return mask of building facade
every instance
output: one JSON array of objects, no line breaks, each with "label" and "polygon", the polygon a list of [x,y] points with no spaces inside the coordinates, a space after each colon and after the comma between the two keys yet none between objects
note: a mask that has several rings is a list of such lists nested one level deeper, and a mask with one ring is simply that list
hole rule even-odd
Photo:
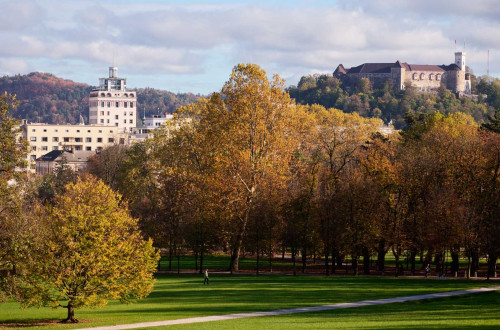
[{"label": "building facade", "polygon": [[98,152],[107,146],[115,144],[128,144],[128,134],[120,130],[115,126],[87,125],[56,125],[40,123],[28,123],[24,121],[21,126],[21,135],[30,143],[27,159],[31,170],[35,170],[35,160],[51,151],[56,150]]},{"label": "building facade", "polygon": [[90,93],[89,102],[89,122],[93,125],[99,125],[114,126],[119,130],[123,132],[132,132],[137,125],[137,94],[133,91],[127,91],[126,84],[126,79],[118,77],[118,69],[115,67],[109,67],[109,77],[105,78],[100,78],[100,83],[99,87]]},{"label": "building facade", "polygon": [[448,65],[424,65],[403,63],[399,61],[392,63],[365,63],[358,66],[347,69],[341,64],[334,71],[333,75],[348,85],[355,86],[361,78],[365,78],[369,79],[375,88],[380,88],[390,80],[393,86],[401,90],[408,86],[412,86],[423,92],[432,92],[436,90],[441,86],[444,86],[453,92],[459,94],[471,94],[471,83],[469,74],[466,73],[466,54],[463,52],[455,52],[455,63]]}]

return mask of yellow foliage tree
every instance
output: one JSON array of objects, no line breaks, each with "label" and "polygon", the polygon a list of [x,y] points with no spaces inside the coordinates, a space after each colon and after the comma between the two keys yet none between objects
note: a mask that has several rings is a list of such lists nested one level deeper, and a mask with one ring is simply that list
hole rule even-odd
[{"label": "yellow foliage tree", "polygon": [[55,205],[49,212],[46,223],[46,236],[42,245],[32,252],[37,255],[20,262],[23,267],[17,271],[20,281],[17,293],[17,297],[24,306],[50,306],[67,308],[68,314],[65,322],[79,322],[74,316],[74,310],[87,306],[99,307],[105,305],[108,299],[118,299],[123,302],[147,296],[153,288],[153,276],[159,256],[152,245],[152,241],[142,239],[136,220],[130,216],[126,204],[121,200],[121,196],[113,191],[101,181],[90,176],[67,185],[65,194],[58,197]]}]

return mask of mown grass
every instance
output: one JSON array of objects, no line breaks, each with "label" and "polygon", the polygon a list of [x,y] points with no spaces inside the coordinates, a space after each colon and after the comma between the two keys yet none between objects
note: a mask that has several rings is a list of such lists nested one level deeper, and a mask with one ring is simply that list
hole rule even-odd
[{"label": "mown grass", "polygon": [[[196,328],[200,330],[209,329],[223,330],[228,329],[284,329],[288,330],[309,329],[440,329],[500,329],[500,291],[486,293],[437,299],[385,305],[361,307],[349,309],[275,316],[211,322],[186,325],[169,326],[168,329],[175,330]],[[167,327],[158,327],[157,329],[167,329]]]},{"label": "mown grass", "polygon": [[[76,317],[86,323],[75,325],[61,325],[57,324],[37,325],[40,320],[50,321],[64,318],[66,311],[62,309],[36,308],[20,310],[17,303],[11,302],[0,304],[0,325],[6,327],[29,326],[33,329],[61,329],[90,326],[131,323],[243,312],[269,310],[364,300],[413,295],[478,287],[499,284],[494,282],[453,280],[415,279],[380,277],[356,277],[291,276],[277,275],[258,276],[250,275],[212,275],[210,286],[203,286],[203,277],[193,275],[159,275],[153,291],[148,298],[141,300],[134,304],[124,305],[114,302],[101,309],[84,309],[76,311]],[[309,316],[303,315],[298,317],[306,320]],[[257,319],[249,320],[243,322],[253,322]],[[259,326],[248,326],[253,329]],[[320,316],[309,315],[313,318]]]}]

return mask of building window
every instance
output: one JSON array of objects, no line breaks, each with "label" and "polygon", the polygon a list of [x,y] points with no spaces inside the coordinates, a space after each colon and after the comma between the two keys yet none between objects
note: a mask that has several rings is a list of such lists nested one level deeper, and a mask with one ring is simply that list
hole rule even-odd
[{"label": "building window", "polygon": [[97,138],[97,141],[98,143],[102,143],[102,138]]},{"label": "building window", "polygon": [[86,149],[86,151],[91,151],[91,147],[89,146],[87,146]]},{"label": "building window", "polygon": [[48,147],[46,146],[42,146],[41,150],[42,148],[42,151],[47,151],[48,149]]},{"label": "building window", "polygon": [[69,137],[64,137],[64,142],[69,142]]},{"label": "building window", "polygon": [[92,142],[92,138],[88,137],[86,138],[86,142]]},{"label": "building window", "polygon": [[440,81],[439,80],[441,79],[441,75],[439,74],[436,75],[436,80]]},{"label": "building window", "polygon": [[413,73],[412,78],[413,80],[417,80],[418,78],[418,74],[417,73]]},{"label": "building window", "polygon": [[92,131],[90,130],[86,131],[89,133]]},{"label": "building window", "polygon": [[432,73],[430,74],[429,75],[429,80],[433,80],[434,78],[434,74]]},{"label": "building window", "polygon": [[130,116],[133,116],[133,112],[131,110],[129,113]]},{"label": "building window", "polygon": [[75,150],[77,151],[81,151],[82,150],[82,146],[75,146]]},{"label": "building window", "polygon": [[109,118],[108,120],[107,118],[107,124],[111,123],[110,122]]},{"label": "building window", "polygon": [[66,128],[65,132],[69,132],[68,128],[67,130]]},{"label": "building window", "polygon": [[58,146],[54,146],[53,145],[52,150],[58,150]]},{"label": "building window", "polygon": [[111,93],[107,93],[107,97],[111,97]]},{"label": "building window", "polygon": [[53,142],[58,142],[59,140],[59,138],[57,137],[53,137]]},{"label": "building window", "polygon": [[130,122],[128,123],[133,124],[133,120],[132,119],[128,121]]},{"label": "building window", "polygon": [[30,137],[30,141],[35,142],[37,141],[37,138],[35,137]]},{"label": "building window", "polygon": [[32,155],[30,156],[31,160],[34,160],[32,161],[36,160],[36,155]]},{"label": "building window", "polygon": [[130,108],[133,108],[134,106],[133,102],[130,102]]},{"label": "building window", "polygon": [[107,104],[108,109],[109,108],[111,103],[108,101]]},{"label": "building window", "polygon": [[119,102],[115,102],[115,107],[119,107]]},{"label": "building window", "polygon": [[101,101],[101,107],[104,107],[104,101]]},{"label": "building window", "polygon": [[32,151],[36,151],[37,147],[36,149],[36,146],[32,146],[31,149]]},{"label": "building window", "polygon": [[119,119],[119,116],[117,115],[115,115],[115,119]]},{"label": "building window", "polygon": [[32,132],[35,132],[36,130],[37,129],[32,129]]},{"label": "building window", "polygon": [[127,102],[124,102],[124,107],[127,108],[128,104]]},{"label": "building window", "polygon": [[108,142],[110,143],[114,143],[114,138],[108,138]]},{"label": "building window", "polygon": [[126,118],[125,120],[124,118],[124,124],[128,123],[127,122]]},{"label": "building window", "polygon": [[420,80],[424,80],[425,79],[425,75],[426,74],[422,73],[420,75]]},{"label": "building window", "polygon": [[111,115],[110,114],[110,111],[107,111],[107,116]]},{"label": "building window", "polygon": [[47,132],[47,129],[43,129],[43,132]]},{"label": "building window", "polygon": [[134,97],[134,94],[132,93],[131,92],[130,97]]},{"label": "building window", "polygon": [[55,132],[58,132],[58,129],[55,129]]},{"label": "building window", "polygon": [[120,125],[116,122],[115,125],[116,126]]},{"label": "building window", "polygon": [[110,133],[113,133],[113,130],[110,130]]},{"label": "building window", "polygon": [[77,130],[78,134],[80,131],[81,130]]},{"label": "building window", "polygon": [[104,119],[100,119],[100,123],[103,124],[104,124]]},{"label": "building window", "polygon": [[47,142],[48,141],[48,137],[42,137],[42,142]]},{"label": "building window", "polygon": [[101,93],[101,97],[105,97],[105,93]]},{"label": "building window", "polygon": [[82,142],[82,138],[75,138],[75,142]]},{"label": "building window", "polygon": [[120,138],[119,143],[123,145],[125,143],[125,139],[124,138]]},{"label": "building window", "polygon": [[126,116],[126,111],[124,111],[124,116]]},{"label": "building window", "polygon": [[104,116],[104,111],[100,111],[100,115],[103,116]]}]

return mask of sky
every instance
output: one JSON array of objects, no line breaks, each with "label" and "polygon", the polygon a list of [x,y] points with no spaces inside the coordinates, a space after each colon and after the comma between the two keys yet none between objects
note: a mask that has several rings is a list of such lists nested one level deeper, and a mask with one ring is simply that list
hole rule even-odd
[{"label": "sky", "polygon": [[204,95],[220,90],[229,77],[232,69],[237,63],[257,63],[270,75],[277,74],[286,80],[287,85],[296,85],[301,76],[318,73],[332,73],[339,63],[349,67],[368,62],[394,62],[398,60],[412,64],[450,64],[454,62],[454,52],[466,50],[466,62],[477,76],[487,74],[489,52],[489,74],[500,78],[500,0],[307,0],[235,0],[162,1],[157,0],[0,0],[0,76],[41,72],[47,72],[63,78],[96,86],[99,78],[108,76],[108,66],[118,66],[120,77],[127,78],[127,85],[132,88],[149,87],[177,92],[191,92]]}]

